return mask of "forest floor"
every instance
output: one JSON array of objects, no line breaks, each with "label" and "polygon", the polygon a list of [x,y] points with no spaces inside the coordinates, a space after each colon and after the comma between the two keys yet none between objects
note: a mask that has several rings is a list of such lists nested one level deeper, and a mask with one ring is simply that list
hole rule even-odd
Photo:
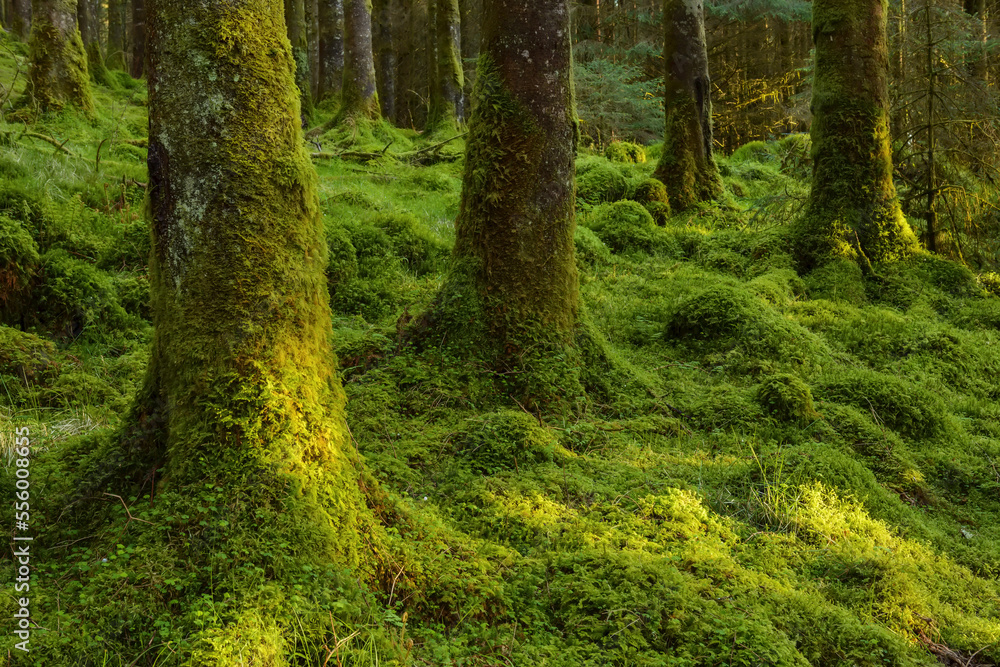
[{"label": "forest floor", "polygon": [[[367,472],[380,489],[371,507],[387,524],[391,545],[386,580],[363,595],[337,595],[337,578],[309,571],[286,597],[297,615],[278,619],[284,650],[267,665],[633,666],[688,665],[983,665],[1000,662],[1000,302],[965,266],[926,254],[864,274],[847,261],[800,275],[789,252],[788,223],[803,210],[810,172],[807,136],[751,144],[719,160],[728,192],[725,201],[669,217],[661,207],[639,204],[661,147],[646,147],[643,162],[618,162],[584,149],[579,153],[577,250],[584,319],[602,353],[603,365],[582,370],[583,396],[568,397],[564,413],[548,414],[497,398],[494,379],[453,349],[406,345],[405,327],[432,302],[447,269],[461,187],[463,143],[380,125],[330,131],[314,147],[328,241],[333,332],[348,400],[348,421]],[[207,623],[225,623],[227,596],[185,575],[195,564],[161,563],[134,538],[141,522],[196,543],[219,518],[227,490],[208,489],[203,514],[175,516],[148,497],[107,499],[110,521],[96,535],[61,522],[67,483],[78,473],[69,454],[114,434],[142,378],[149,354],[148,227],[144,219],[146,110],[144,85],[121,74],[112,88],[97,86],[95,119],[19,112],[0,122],[0,342],[0,499],[15,497],[14,428],[27,426],[34,444],[32,525],[42,546],[32,559],[32,652],[16,651],[12,631],[0,638],[0,663],[40,665],[174,665],[189,660]],[[11,620],[18,608],[14,566],[6,553],[0,561],[0,613]],[[21,89],[25,53],[0,54],[0,84]],[[5,499],[4,525],[13,525],[12,504]]]}]

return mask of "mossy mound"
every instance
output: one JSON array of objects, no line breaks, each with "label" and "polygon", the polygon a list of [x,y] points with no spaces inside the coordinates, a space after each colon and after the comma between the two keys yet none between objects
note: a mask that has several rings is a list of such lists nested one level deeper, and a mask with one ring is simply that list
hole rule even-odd
[{"label": "mossy mound", "polygon": [[613,162],[639,164],[646,162],[646,153],[644,148],[640,145],[631,142],[617,141],[609,144],[604,151],[604,157]]},{"label": "mossy mound", "polygon": [[719,284],[694,294],[680,303],[667,324],[666,333],[670,338],[684,341],[701,349],[717,351],[741,351],[754,358],[770,359],[807,365],[816,364],[829,354],[826,347],[816,336],[797,324],[784,318],[762,299],[730,284]]},{"label": "mossy mound", "polygon": [[607,246],[591,229],[581,226],[577,226],[574,233],[575,254],[578,264],[592,267],[611,260],[611,253]]},{"label": "mossy mound", "polygon": [[811,390],[808,385],[797,376],[789,374],[777,374],[766,379],[760,386],[757,393],[758,400],[765,411],[783,421],[808,421],[820,418],[814,407]]},{"label": "mossy mound", "polygon": [[863,369],[842,369],[818,378],[815,385],[817,398],[844,404],[871,413],[874,419],[903,436],[914,440],[930,442],[935,440],[950,439],[956,437],[956,427],[947,416],[947,409],[940,398],[925,390],[894,376]]},{"label": "mossy mound", "polygon": [[467,460],[475,472],[491,474],[507,470],[514,470],[538,461],[551,460],[554,454],[555,438],[539,424],[537,419],[523,412],[504,410],[471,420],[467,427],[455,440],[462,457]]},{"label": "mossy mound", "polygon": [[20,222],[0,214],[0,312],[4,321],[10,321],[19,313],[26,299],[26,292],[40,264],[40,258],[37,245],[32,237]]},{"label": "mossy mound", "polygon": [[625,177],[619,169],[606,160],[588,160],[578,162],[576,183],[578,199],[588,204],[595,205],[602,203],[619,201],[625,197],[627,192],[627,182]]},{"label": "mossy mound", "polygon": [[658,232],[655,222],[649,212],[637,202],[626,200],[600,205],[588,216],[585,223],[614,254],[632,251],[651,252],[657,246]]}]

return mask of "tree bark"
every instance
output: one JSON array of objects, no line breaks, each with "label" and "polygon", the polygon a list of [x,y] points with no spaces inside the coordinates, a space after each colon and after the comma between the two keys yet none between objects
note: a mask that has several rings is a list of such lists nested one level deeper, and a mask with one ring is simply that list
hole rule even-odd
[{"label": "tree bark", "polygon": [[344,73],[344,41],[343,37],[344,21],[343,0],[319,0],[319,87],[317,95],[317,102],[332,96],[339,96],[341,91]]},{"label": "tree bark", "polygon": [[340,119],[361,117],[371,119],[380,118],[380,111],[377,92],[372,37],[372,9],[371,0],[344,0],[344,10],[345,14],[344,33],[345,58],[342,91],[342,107],[338,115]]},{"label": "tree bark", "polygon": [[467,109],[475,79],[475,64],[480,51],[481,36],[479,27],[481,23],[482,5],[482,0],[461,0],[460,4],[461,46],[461,54],[463,66],[464,84],[464,104]]},{"label": "tree bark", "polygon": [[131,0],[132,14],[131,36],[130,41],[131,50],[130,73],[133,78],[140,78],[144,75],[145,68],[146,36],[146,13],[145,0]]},{"label": "tree bark", "polygon": [[[543,366],[565,357],[578,316],[578,278],[574,255],[576,123],[573,98],[568,0],[488,0],[485,5],[482,49],[470,123],[460,208],[456,224],[454,263],[431,319],[457,336],[474,329],[479,332],[474,346],[502,371],[519,369],[509,376],[514,386]],[[531,401],[536,388],[524,386],[515,389]]]},{"label": "tree bark", "polygon": [[428,126],[432,128],[452,127],[464,121],[463,94],[464,86],[464,74],[461,61],[461,18],[458,0],[430,0],[435,3],[434,22],[434,45],[433,68],[431,87],[431,106]]},{"label": "tree bark", "polygon": [[713,155],[713,145],[711,106],[711,84],[709,75],[702,0],[664,0],[665,47],[664,51],[665,73],[665,141],[662,155],[654,175],[666,185],[672,208],[676,211],[683,210],[698,202],[717,198],[722,192],[722,185]]},{"label": "tree bark", "polygon": [[28,92],[42,111],[58,111],[69,104],[91,115],[94,110],[90,87],[86,55],[76,21],[76,0],[32,0],[32,28],[30,42],[30,64],[28,76]]},{"label": "tree bark", "polygon": [[916,238],[901,212],[894,185],[889,128],[889,110],[887,85],[888,61],[885,0],[816,0],[813,4],[813,39],[815,47],[815,68],[812,99],[813,124],[811,128],[813,167],[812,188],[809,207],[800,229],[800,251],[808,265],[831,255],[859,259],[862,263],[891,261],[907,255],[917,247]]},{"label": "tree bark", "polygon": [[124,69],[125,65],[125,0],[108,0],[108,33],[106,50],[107,54],[107,66],[112,69]]}]

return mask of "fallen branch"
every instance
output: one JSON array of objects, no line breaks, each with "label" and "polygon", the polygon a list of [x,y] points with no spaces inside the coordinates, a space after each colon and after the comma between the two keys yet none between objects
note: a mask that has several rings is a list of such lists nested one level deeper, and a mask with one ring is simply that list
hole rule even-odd
[{"label": "fallen branch", "polygon": [[25,131],[27,132],[22,133],[21,137],[35,138],[46,142],[54,146],[56,150],[61,151],[69,155],[74,155],[72,152],[65,148],[65,144],[69,141],[67,139],[60,143],[55,139],[51,137],[33,132]]}]

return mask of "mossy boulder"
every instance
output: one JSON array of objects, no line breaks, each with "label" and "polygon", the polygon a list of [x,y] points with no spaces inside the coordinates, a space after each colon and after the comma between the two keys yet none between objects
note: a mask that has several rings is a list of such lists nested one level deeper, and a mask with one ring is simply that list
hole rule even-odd
[{"label": "mossy boulder", "polygon": [[615,253],[634,251],[651,252],[656,244],[656,225],[650,213],[641,205],[634,201],[624,200],[601,205],[596,208],[587,220],[587,226]]},{"label": "mossy boulder", "polygon": [[625,197],[628,185],[625,176],[613,165],[605,161],[588,164],[585,171],[578,171],[576,183],[577,189],[577,197],[584,202],[593,205],[602,203],[619,201]]},{"label": "mossy boulder", "polygon": [[765,412],[782,421],[795,422],[808,422],[820,418],[814,406],[810,387],[800,378],[791,374],[776,374],[766,379],[759,387],[757,393],[757,398]]},{"label": "mossy boulder", "polygon": [[613,162],[639,164],[646,162],[646,154],[645,149],[641,146],[631,142],[617,141],[611,143],[605,148],[604,155],[607,159]]},{"label": "mossy boulder", "polygon": [[543,460],[552,460],[557,440],[533,417],[521,411],[502,410],[472,420],[455,441],[461,449],[461,455],[465,457],[476,472],[492,474],[506,470],[514,470],[521,466]]},{"label": "mossy boulder", "polygon": [[843,258],[837,258],[820,265],[803,278],[804,282],[812,299],[822,299],[856,305],[862,304],[867,301],[866,290],[863,274],[857,263]]},{"label": "mossy boulder", "polygon": [[640,182],[635,188],[632,199],[640,203],[649,211],[657,225],[664,226],[671,216],[672,212],[666,187],[662,182],[654,178],[649,178]]}]

